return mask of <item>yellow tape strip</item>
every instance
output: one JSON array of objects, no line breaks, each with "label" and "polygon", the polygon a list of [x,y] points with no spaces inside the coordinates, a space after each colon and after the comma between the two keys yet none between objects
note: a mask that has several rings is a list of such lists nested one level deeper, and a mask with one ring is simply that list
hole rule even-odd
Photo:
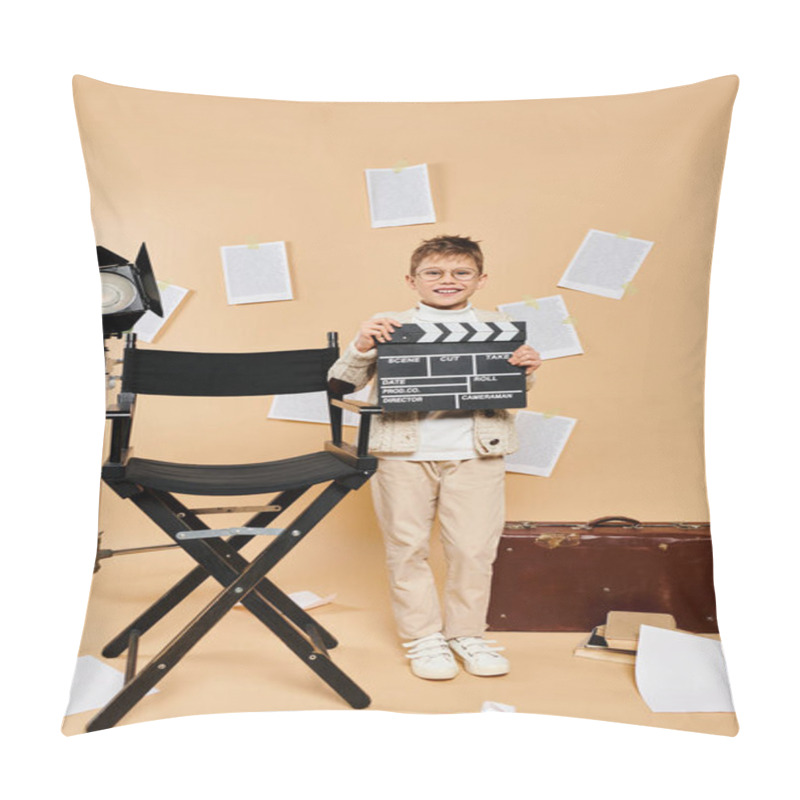
[{"label": "yellow tape strip", "polygon": [[638,290],[631,282],[627,282],[622,285],[624,295],[631,295],[635,294]]},{"label": "yellow tape strip", "polygon": [[398,161],[392,168],[395,173],[399,173],[406,167],[410,166],[409,162],[404,158]]},{"label": "yellow tape strip", "polygon": [[538,309],[539,305],[538,301],[534,298],[527,296],[523,296],[523,300],[525,304],[534,308],[534,309]]},{"label": "yellow tape strip", "polygon": [[575,325],[577,321],[575,317],[573,315],[569,315],[562,320],[562,324]]}]

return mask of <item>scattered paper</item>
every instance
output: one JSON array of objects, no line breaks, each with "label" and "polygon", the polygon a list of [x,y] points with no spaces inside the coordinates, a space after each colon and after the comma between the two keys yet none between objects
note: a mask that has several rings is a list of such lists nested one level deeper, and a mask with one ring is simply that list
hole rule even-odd
[{"label": "scattered paper", "polygon": [[[269,418],[296,421],[324,423],[329,424],[327,393],[323,391],[316,392],[281,395],[274,396],[268,416]],[[353,412],[343,410],[343,425],[359,426],[359,415]],[[367,402],[369,394],[369,385],[356,392],[345,396],[346,399],[355,399]]]},{"label": "scattered paper", "polygon": [[185,288],[159,281],[158,285],[164,317],[160,317],[148,310],[137,322],[132,329],[139,339],[150,344],[170,317],[187,295],[189,290]]},{"label": "scattered paper", "polygon": [[498,309],[510,316],[512,320],[526,323],[527,335],[527,344],[536,349],[544,360],[580,354],[584,353],[574,325],[561,294],[540,298],[532,302],[517,302],[499,305]]},{"label": "scattered paper", "polygon": [[505,457],[506,471],[546,477],[550,476],[564,448],[577,420],[572,418],[527,411],[519,411],[516,415],[516,426],[519,443],[519,447],[517,451]]},{"label": "scattered paper", "polygon": [[313,592],[308,590],[301,590],[288,595],[297,605],[306,610],[327,604],[332,602],[336,597],[336,593],[323,597],[319,596]]},{"label": "scattered paper", "polygon": [[398,169],[394,168],[365,170],[372,228],[378,228],[436,222],[426,163]]},{"label": "scattered paper", "polygon": [[481,712],[516,712],[516,708],[513,706],[493,701],[484,701],[481,708]]},{"label": "scattered paper", "polygon": [[640,628],[635,671],[638,690],[650,709],[655,712],[733,712],[734,710],[722,649],[719,641],[676,631],[644,625]]},{"label": "scattered paper", "polygon": [[[78,658],[72,684],[68,706],[65,715],[69,715],[102,708],[122,689],[124,681],[124,673],[92,656],[87,655]],[[147,694],[153,694],[159,691],[153,687]]]},{"label": "scattered paper", "polygon": [[653,242],[591,229],[586,236],[558,284],[559,286],[586,292],[614,299],[622,298],[631,282],[653,245]]},{"label": "scattered paper", "polygon": [[285,242],[280,241],[250,245],[222,246],[221,251],[226,290],[229,304],[234,304],[286,300],[293,298],[290,280]]}]

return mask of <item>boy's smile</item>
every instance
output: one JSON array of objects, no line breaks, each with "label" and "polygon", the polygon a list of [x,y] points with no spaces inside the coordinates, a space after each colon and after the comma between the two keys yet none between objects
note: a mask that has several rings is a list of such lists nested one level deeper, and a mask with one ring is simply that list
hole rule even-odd
[{"label": "boy's smile", "polygon": [[[487,275],[479,274],[473,259],[467,255],[448,256],[434,254],[423,259],[413,275],[406,275],[406,281],[426,305],[443,310],[460,310],[466,308],[472,294],[484,285]],[[432,274],[436,271],[441,272],[440,276],[433,279],[426,277],[427,272]]]}]

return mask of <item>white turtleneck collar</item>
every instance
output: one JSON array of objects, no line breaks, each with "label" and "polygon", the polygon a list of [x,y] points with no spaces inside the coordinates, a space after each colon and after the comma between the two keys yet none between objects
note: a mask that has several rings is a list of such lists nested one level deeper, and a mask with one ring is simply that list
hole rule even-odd
[{"label": "white turtleneck collar", "polygon": [[474,318],[474,311],[472,306],[469,302],[465,308],[461,309],[441,309],[430,306],[420,301],[417,305],[414,315],[417,318],[426,321],[437,321],[441,322],[452,321],[468,321]]}]

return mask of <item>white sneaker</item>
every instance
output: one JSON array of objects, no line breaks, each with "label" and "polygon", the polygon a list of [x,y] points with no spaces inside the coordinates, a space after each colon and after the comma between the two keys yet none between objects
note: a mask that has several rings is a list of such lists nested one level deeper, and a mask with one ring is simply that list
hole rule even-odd
[{"label": "white sneaker", "polygon": [[473,636],[451,638],[448,643],[453,652],[461,659],[467,672],[479,676],[495,676],[507,674],[510,668],[509,660],[497,652],[506,649],[502,647],[489,647],[495,640],[486,640],[481,637]]},{"label": "white sneaker", "polygon": [[410,648],[406,658],[411,659],[410,667],[414,675],[421,678],[433,680],[445,680],[454,678],[459,673],[459,668],[442,634],[438,632],[403,644],[403,648]]}]

